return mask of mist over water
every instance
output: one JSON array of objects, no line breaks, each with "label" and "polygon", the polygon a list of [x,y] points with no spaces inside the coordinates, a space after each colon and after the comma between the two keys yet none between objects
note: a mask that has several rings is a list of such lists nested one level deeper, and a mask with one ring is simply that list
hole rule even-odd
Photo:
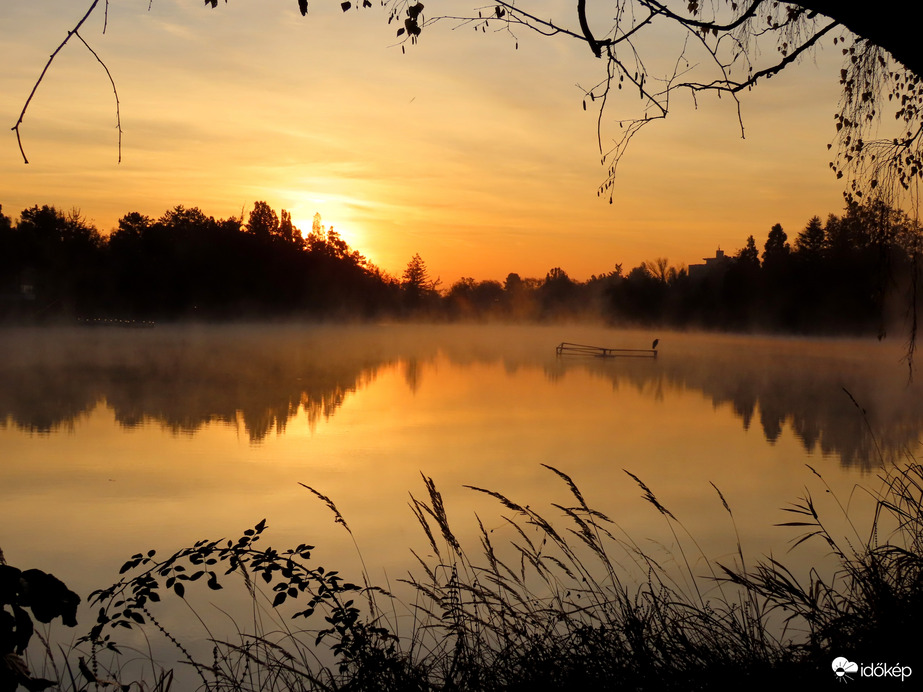
[{"label": "mist over water", "polygon": [[[488,487],[532,507],[565,501],[566,489],[542,464],[566,471],[595,505],[645,545],[670,545],[662,521],[623,469],[639,475],[712,557],[734,559],[735,533],[710,482],[718,486],[730,504],[749,555],[784,554],[793,535],[771,525],[786,520],[778,510],[808,490],[836,511],[825,486],[804,465],[809,464],[845,499],[856,482],[873,482],[876,469],[916,450],[923,422],[923,394],[909,378],[900,344],[867,340],[800,339],[616,330],[582,326],[541,327],[228,325],[159,327],[152,329],[6,329],[0,335],[0,544],[9,563],[52,571],[82,595],[113,582],[126,557],[152,547],[165,554],[203,538],[229,537],[267,517],[273,547],[315,544],[324,564],[354,576],[361,567],[354,549],[328,511],[298,484],[306,483],[332,498],[353,529],[373,579],[394,580],[415,566],[409,550],[425,550],[425,541],[407,506],[408,493],[421,494],[420,472],[437,482],[460,537],[477,545],[475,511],[491,532],[503,533],[502,507],[462,486]],[[659,337],[658,358],[609,359],[555,356],[560,341],[645,350]],[[803,544],[793,559],[804,567],[825,559],[823,547]]]},{"label": "mist over water", "polygon": [[212,422],[240,427],[252,443],[284,431],[289,421],[303,416],[311,426],[334,415],[345,400],[389,368],[400,367],[410,388],[416,388],[421,366],[441,357],[457,368],[476,364],[501,366],[509,374],[525,368],[540,368],[553,383],[575,370],[658,397],[677,390],[698,391],[716,407],[727,403],[746,430],[754,426],[773,444],[788,427],[808,451],[837,456],[843,465],[870,468],[915,446],[923,423],[923,395],[910,380],[899,345],[862,340],[767,338],[680,333],[665,335],[656,361],[553,356],[557,342],[575,338],[599,345],[649,348],[650,333],[579,327],[462,327],[358,326],[354,327],[257,325],[253,326],[178,327],[149,330],[90,329],[10,330],[0,336],[6,360],[0,366],[0,424],[24,431],[47,434],[71,428],[101,405],[111,409],[118,425],[127,428],[156,423],[172,432],[193,434]]}]

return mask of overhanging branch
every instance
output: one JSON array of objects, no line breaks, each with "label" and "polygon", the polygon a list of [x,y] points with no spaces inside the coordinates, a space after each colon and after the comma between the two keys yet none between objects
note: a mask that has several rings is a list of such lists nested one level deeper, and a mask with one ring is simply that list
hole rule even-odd
[{"label": "overhanging branch", "polygon": [[99,4],[100,0],[93,0],[85,14],[67,34],[65,38],[57,47],[50,56],[24,104],[21,112],[15,124],[11,129],[16,135],[18,145],[25,164],[29,163],[24,150],[21,139],[20,128],[30,104],[38,88],[56,57],[64,47],[79,30],[91,15]]}]

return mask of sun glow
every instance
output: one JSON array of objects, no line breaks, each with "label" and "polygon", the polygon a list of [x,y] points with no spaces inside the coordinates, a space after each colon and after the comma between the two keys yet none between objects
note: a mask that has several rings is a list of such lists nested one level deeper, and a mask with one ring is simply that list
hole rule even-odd
[{"label": "sun glow", "polygon": [[314,227],[315,214],[319,214],[321,227],[324,233],[335,231],[341,239],[345,241],[351,249],[359,252],[371,261],[366,244],[366,235],[361,228],[361,224],[348,221],[341,223],[339,218],[329,218],[319,211],[311,213],[302,210],[310,207],[310,202],[296,205],[296,210],[292,210],[292,221],[294,225],[301,233],[302,237],[307,239]]},{"label": "sun glow", "polygon": [[[462,276],[500,280],[511,272],[538,278],[557,265],[581,281],[621,263],[627,269],[659,256],[687,264],[712,255],[717,245],[735,252],[752,233],[760,244],[776,222],[791,235],[812,216],[842,211],[842,187],[828,169],[832,111],[840,95],[840,51],[819,52],[814,68],[807,64],[754,92],[744,104],[748,138],[740,139],[736,108],[713,102],[679,105],[675,116],[638,136],[621,168],[612,205],[596,196],[604,170],[599,161],[596,112],[581,108],[583,93],[572,85],[596,82],[598,63],[589,51],[536,37],[520,37],[519,51],[502,38],[434,32],[405,56],[379,21],[342,18],[335,4],[306,22],[297,11],[267,12],[260,3],[232,3],[220,13],[193,11],[181,3],[154,3],[154,14],[126,15],[116,31],[92,36],[116,74],[125,135],[122,165],[117,163],[110,84],[91,55],[61,55],[43,83],[23,129],[31,164],[25,167],[13,138],[0,165],[3,212],[9,215],[37,204],[79,209],[103,231],[114,228],[122,215],[134,210],[156,218],[179,203],[219,218],[249,212],[255,199],[264,201],[279,214],[286,208],[305,237],[311,232],[315,212],[350,245],[382,269],[398,275],[416,253],[447,286]],[[61,12],[37,12],[31,3],[0,3],[0,24],[17,28],[2,40],[18,66],[0,75],[0,108],[18,114],[49,52],[75,22],[66,0],[48,0]],[[80,118],[71,117],[74,103],[81,105]]]}]

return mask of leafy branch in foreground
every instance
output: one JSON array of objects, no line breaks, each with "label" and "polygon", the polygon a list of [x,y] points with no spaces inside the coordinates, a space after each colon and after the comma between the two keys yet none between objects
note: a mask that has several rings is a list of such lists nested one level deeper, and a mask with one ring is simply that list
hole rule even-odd
[{"label": "leafy branch in foreground", "polygon": [[[429,557],[416,556],[422,570],[405,579],[413,598],[403,603],[384,590],[357,586],[310,562],[313,548],[305,544],[284,552],[254,547],[267,525],[263,520],[236,541],[201,541],[160,561],[154,551],[134,555],[123,567],[120,582],[90,597],[101,609],[87,642],[117,650],[108,630],[152,625],[177,644],[208,690],[399,690],[651,689],[673,690],[738,688],[777,689],[779,684],[813,684],[837,652],[854,651],[871,660],[906,660],[916,644],[904,634],[923,612],[923,466],[913,463],[884,473],[880,490],[870,493],[874,509],[868,534],[841,504],[852,537],[838,539],[809,494],[788,509],[796,519],[779,525],[806,531],[793,545],[822,539],[836,568],[831,577],[823,564],[815,564],[805,576],[771,556],[748,568],[738,534],[735,564],[728,566],[709,560],[681,522],[640,478],[629,473],[669,528],[674,541],[663,556],[643,547],[605,514],[593,508],[570,475],[546,465],[568,488],[568,501],[551,505],[561,514],[556,521],[498,491],[467,486],[499,502],[502,522],[491,530],[478,518],[480,553],[468,552],[449,522],[447,506],[433,479],[423,476],[425,496],[411,498],[411,508],[425,533]],[[302,620],[321,610],[326,623],[323,630],[240,631],[236,642],[215,639],[210,660],[195,659],[149,612],[164,591],[186,600],[195,581],[219,590],[224,575],[241,575],[252,600],[260,599],[259,583],[272,586],[271,608],[305,597],[308,605],[291,617]],[[396,623],[387,621],[375,601],[375,593],[385,594],[396,618],[399,607],[408,608],[414,623],[409,635],[398,637]],[[308,487],[344,526],[344,519],[331,499]],[[325,640],[334,655],[335,666],[323,660],[318,647]],[[360,593],[369,599],[365,614],[351,598]],[[733,524],[734,516],[726,496],[713,485]]]},{"label": "leafy branch in foreground", "polygon": [[[306,544],[281,552],[269,547],[261,550],[254,546],[267,526],[264,519],[236,540],[201,541],[162,560],[157,559],[156,550],[136,554],[122,566],[120,573],[125,575],[110,588],[93,591],[89,603],[100,606],[96,623],[82,641],[91,643],[95,647],[119,651],[110,631],[116,628],[130,629],[148,624],[155,627],[179,648],[185,660],[197,670],[207,687],[210,683],[205,674],[218,674],[214,667],[196,660],[186,647],[172,636],[151,612],[150,605],[161,600],[161,590],[186,599],[189,585],[202,579],[210,590],[222,590],[221,578],[236,572],[241,575],[252,598],[258,598],[255,580],[271,586],[273,608],[278,608],[288,601],[305,600],[304,607],[291,617],[308,619],[320,609],[328,626],[316,633],[314,647],[330,636],[335,639],[332,649],[340,659],[340,668],[347,669],[351,663],[354,651],[370,637],[383,636],[387,632],[359,621],[359,610],[350,596],[363,590],[358,586],[345,581],[334,571],[310,564],[313,547]],[[244,647],[237,652],[245,656],[254,655]]]},{"label": "leafy branch in foreground", "polygon": [[55,576],[38,569],[21,570],[7,564],[0,550],[0,688],[3,692],[14,691],[20,686],[32,691],[43,690],[56,685],[56,681],[36,676],[23,658],[35,632],[34,618],[37,622],[47,624],[58,618],[68,627],[77,626],[76,613],[80,598]]}]

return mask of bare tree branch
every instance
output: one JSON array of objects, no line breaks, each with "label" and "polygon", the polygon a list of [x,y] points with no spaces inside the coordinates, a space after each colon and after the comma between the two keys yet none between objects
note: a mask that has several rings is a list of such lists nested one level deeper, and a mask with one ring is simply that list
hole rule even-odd
[{"label": "bare tree branch", "polygon": [[584,37],[591,49],[594,55],[598,58],[602,56],[600,44],[594,37],[589,26],[586,14],[586,0],[578,0],[577,7],[578,20]]},{"label": "bare tree branch", "polygon": [[11,128],[16,134],[17,141],[24,163],[29,164],[21,140],[20,127],[23,122],[26,112],[39,86],[43,80],[48,70],[55,59],[60,52],[69,41],[79,30],[92,14],[99,4],[100,0],[92,0],[91,4],[84,15],[68,33],[64,40],[60,43],[50,56],[24,104],[24,105],[15,125]]},{"label": "bare tree branch", "polygon": [[112,87],[114,93],[118,136],[118,162],[121,163],[122,141],[122,130],[120,116],[120,103],[115,82],[107,66],[95,51],[83,38],[77,31],[72,32],[78,37],[83,44],[97,60],[104,69]]},{"label": "bare tree branch", "polygon": [[[600,108],[596,133],[603,164],[609,164],[608,179],[600,189],[610,189],[615,168],[628,143],[643,125],[668,116],[672,92],[686,91],[697,106],[700,93],[708,92],[733,98],[742,136],[745,132],[739,95],[797,62],[832,34],[842,50],[846,64],[841,77],[844,93],[837,122],[837,149],[831,166],[838,177],[847,178],[847,199],[872,189],[910,189],[923,175],[923,50],[911,21],[900,22],[905,6],[901,0],[880,0],[874,9],[836,0],[577,0],[569,11],[578,28],[568,28],[561,19],[543,18],[521,5],[528,0],[492,0],[488,5],[472,8],[470,16],[424,18],[420,0],[382,0],[390,23],[396,20],[398,44],[416,44],[423,28],[448,20],[486,32],[492,22],[516,38],[513,27],[524,27],[543,36],[564,36],[587,44],[594,56],[606,62],[604,79],[583,95]],[[60,51],[79,30],[101,2],[91,0],[86,12],[51,55],[29,95],[13,129],[24,161],[28,164],[21,138],[21,124],[39,86]],[[624,86],[634,86],[641,99],[641,113],[635,117],[609,121],[602,116],[611,103],[609,96]],[[870,142],[870,134],[888,101],[904,131],[895,137]],[[650,36],[657,42],[660,28],[682,32],[676,43],[676,58],[671,67],[655,69],[664,57],[661,43],[645,43]],[[591,29],[591,8],[609,10],[609,29],[605,33]],[[106,72],[114,91],[121,161],[121,129],[118,94],[110,70],[84,41]],[[604,125],[610,122],[621,131],[611,147],[605,144]],[[767,60],[765,48],[770,41],[781,57]],[[838,28],[852,32],[852,37],[834,36]],[[306,1],[297,0],[302,16],[307,12]],[[105,4],[104,34],[108,23],[108,0]],[[206,6],[218,7],[218,0],[206,0]],[[363,0],[361,7],[371,7],[371,0]]]}]

